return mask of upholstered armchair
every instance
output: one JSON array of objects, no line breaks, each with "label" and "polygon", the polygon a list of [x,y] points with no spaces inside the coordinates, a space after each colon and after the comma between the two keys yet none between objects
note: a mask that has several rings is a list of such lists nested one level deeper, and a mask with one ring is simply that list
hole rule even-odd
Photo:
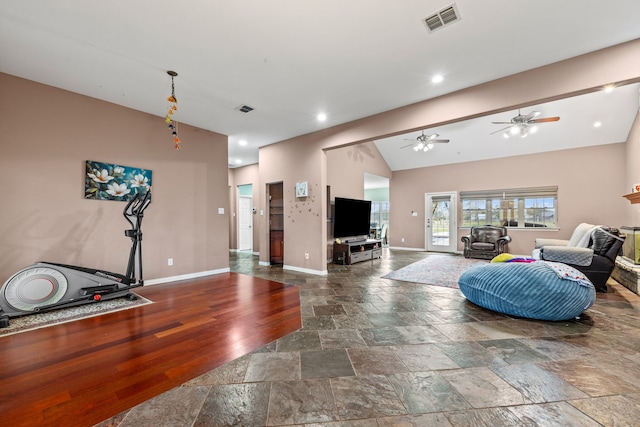
[{"label": "upholstered armchair", "polygon": [[532,254],[532,258],[548,261],[564,263],[584,273],[593,284],[596,290],[600,292],[608,292],[606,283],[614,269],[616,258],[620,252],[624,241],[624,236],[620,236],[619,229],[583,223],[577,226],[569,240],[537,238],[535,242],[535,248]]},{"label": "upholstered armchair", "polygon": [[507,235],[507,228],[500,226],[485,225],[471,227],[470,234],[462,237],[461,239],[464,244],[463,255],[468,258],[491,259],[507,250],[508,244],[511,241],[511,237]]}]

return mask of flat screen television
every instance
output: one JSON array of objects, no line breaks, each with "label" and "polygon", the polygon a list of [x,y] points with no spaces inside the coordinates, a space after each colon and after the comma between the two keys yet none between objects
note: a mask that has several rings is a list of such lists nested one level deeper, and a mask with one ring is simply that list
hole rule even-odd
[{"label": "flat screen television", "polygon": [[353,237],[367,237],[370,233],[371,201],[344,198],[336,197],[334,207],[334,238]]}]

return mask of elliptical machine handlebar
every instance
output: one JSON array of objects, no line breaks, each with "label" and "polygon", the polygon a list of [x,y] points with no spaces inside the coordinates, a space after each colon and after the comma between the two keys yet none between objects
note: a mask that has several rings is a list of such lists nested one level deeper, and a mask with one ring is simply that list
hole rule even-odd
[{"label": "elliptical machine handlebar", "polygon": [[[129,280],[131,284],[139,286],[143,285],[142,256],[142,236],[141,225],[145,210],[151,202],[151,188],[143,195],[137,193],[127,204],[123,212],[123,216],[131,225],[132,229],[125,230],[125,235],[131,238],[132,244],[127,269],[126,276]],[[136,284],[136,253],[137,255],[137,264],[139,275],[139,280]]]},{"label": "elliptical machine handlebar", "polygon": [[135,217],[139,221],[143,216],[143,212],[151,202],[151,190],[149,189],[144,195],[136,194],[127,204],[123,212],[123,215],[133,228],[136,228],[136,226],[130,218]]}]

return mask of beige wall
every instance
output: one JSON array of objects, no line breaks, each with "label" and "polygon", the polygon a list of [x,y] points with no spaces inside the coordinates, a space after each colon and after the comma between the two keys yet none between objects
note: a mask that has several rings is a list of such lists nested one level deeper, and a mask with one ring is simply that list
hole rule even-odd
[{"label": "beige wall", "polygon": [[[368,142],[326,151],[327,169],[327,184],[330,188],[331,204],[336,197],[364,199],[364,174],[368,173],[389,178],[393,177],[392,172],[386,162],[373,142]],[[331,259],[333,255],[333,230],[332,223],[328,222],[327,258]],[[331,211],[327,214],[331,217]]]},{"label": "beige wall", "polygon": [[364,198],[364,174],[368,173],[389,178],[392,176],[392,172],[377,148],[373,142],[358,144],[326,151],[327,161],[327,184],[331,189],[331,198],[340,197],[359,199]]},{"label": "beige wall", "polygon": [[[143,225],[143,253],[145,280],[228,269],[228,243],[227,136],[180,124],[181,151],[174,150],[171,136],[162,118],[0,73],[0,91],[8,101],[0,103],[2,122],[2,141],[0,145],[0,188],[3,198],[0,214],[0,283],[20,269],[40,260],[65,263],[125,273],[130,241],[123,233],[130,226],[122,216],[123,202],[89,200],[83,199],[85,160],[93,160],[153,170],[153,201],[145,213]],[[159,111],[164,108],[164,98],[158,94]],[[167,258],[175,259],[172,267],[167,266]],[[224,208],[224,215],[218,215],[218,208]]]},{"label": "beige wall", "polygon": [[[617,172],[625,157],[625,143],[598,146],[497,159],[399,171],[394,172],[390,185],[390,223],[392,247],[424,248],[425,193],[431,192],[484,190],[544,186],[558,186],[558,230],[527,229],[523,230],[510,229],[509,234],[512,238],[508,252],[523,255],[531,254],[536,237],[568,239],[576,225],[582,222],[608,225],[618,227],[624,223],[627,202],[622,196],[625,185],[625,175]],[[458,228],[458,249],[462,250],[460,237],[468,232],[469,228]],[[417,217],[411,216],[411,211],[419,212]],[[457,206],[459,220],[461,207]]]},{"label": "beige wall", "polygon": [[[326,207],[326,162],[324,152],[312,143],[314,135],[298,137],[293,141],[287,141],[260,148],[259,159],[260,182],[259,195],[265,215],[260,217],[260,245],[261,249],[260,262],[268,263],[269,234],[267,223],[267,215],[266,184],[282,182],[284,191],[284,264],[286,268],[313,273],[326,273]],[[295,198],[295,184],[302,181],[307,181],[310,195],[305,198]],[[305,252],[309,253],[309,259],[305,259]]]},{"label": "beige wall", "polygon": [[[626,167],[626,179],[624,188],[622,190],[622,194],[630,194],[634,185],[640,182],[640,113],[639,111],[633,124],[626,143],[625,161],[623,163]],[[625,222],[621,225],[640,227],[640,204],[632,204],[627,202],[625,208]]]}]

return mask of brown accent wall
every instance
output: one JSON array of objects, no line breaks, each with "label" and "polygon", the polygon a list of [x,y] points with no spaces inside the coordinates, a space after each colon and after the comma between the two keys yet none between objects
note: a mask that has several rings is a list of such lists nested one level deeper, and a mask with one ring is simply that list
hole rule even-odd
[{"label": "brown accent wall", "polygon": [[[174,149],[170,133],[162,118],[0,73],[0,89],[7,102],[0,103],[2,126],[0,150],[0,191],[3,196],[0,214],[0,284],[21,268],[42,260],[72,264],[125,273],[131,241],[123,233],[130,226],[122,216],[123,202],[89,200],[83,199],[84,189],[85,160],[93,160],[153,170],[153,201],[145,213],[143,228],[144,279],[156,279],[228,268],[229,209],[227,175],[227,136],[181,124],[179,129],[183,147],[179,152]],[[159,114],[163,114],[164,100],[159,93]],[[167,266],[167,258],[173,258],[174,266]],[[218,208],[224,208],[224,214],[218,214]]]}]

